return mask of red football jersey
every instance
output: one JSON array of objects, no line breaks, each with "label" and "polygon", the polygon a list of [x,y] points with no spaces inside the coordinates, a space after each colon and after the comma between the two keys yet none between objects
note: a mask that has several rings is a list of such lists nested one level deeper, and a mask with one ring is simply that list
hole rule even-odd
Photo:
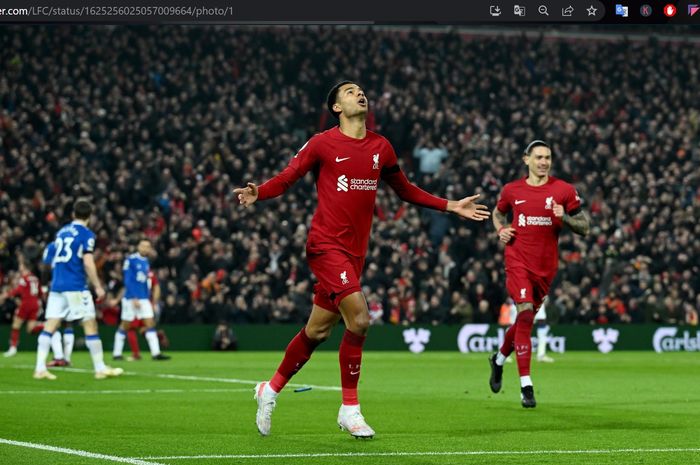
[{"label": "red football jersey", "polygon": [[152,292],[153,288],[159,284],[159,281],[156,275],[153,270],[149,270],[147,277],[147,283],[149,291],[150,292]]},{"label": "red football jersey", "polygon": [[21,300],[21,307],[28,309],[32,309],[39,308],[39,301],[41,297],[41,289],[39,279],[30,272],[21,276],[16,288],[9,292],[9,296],[14,297],[19,296]]},{"label": "red football jersey", "polygon": [[154,296],[153,291],[155,287],[159,285],[159,281],[157,277],[157,276],[153,270],[149,270],[147,277],[147,281],[149,293],[149,299],[153,304],[157,304],[158,303],[154,301]]},{"label": "red football jersey", "polygon": [[311,138],[300,150],[281,173],[260,186],[258,199],[262,200],[278,196],[309,171],[314,171],[318,196],[318,206],[311,223],[307,241],[307,249],[314,254],[326,250],[340,250],[357,257],[362,257],[366,254],[374,211],[377,188],[380,178],[386,181],[403,200],[419,205],[440,210],[446,210],[447,200],[431,195],[409,183],[397,165],[397,157],[390,143],[383,137],[368,130],[363,140],[345,136],[337,126]]},{"label": "red football jersey", "polygon": [[513,217],[511,225],[516,231],[514,238],[506,246],[505,253],[506,269],[516,267],[524,267],[541,276],[547,276],[557,272],[558,260],[558,237],[563,225],[562,220],[554,216],[552,210],[554,202],[563,206],[566,213],[572,215],[580,211],[581,204],[580,197],[572,185],[550,175],[548,182],[541,186],[529,186],[524,178],[506,184],[502,191],[497,207],[500,212],[506,214],[512,211]]}]

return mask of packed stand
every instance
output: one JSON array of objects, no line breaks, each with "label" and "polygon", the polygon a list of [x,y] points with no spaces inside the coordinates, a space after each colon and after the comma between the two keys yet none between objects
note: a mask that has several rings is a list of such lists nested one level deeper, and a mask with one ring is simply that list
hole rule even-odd
[{"label": "packed stand", "polygon": [[[69,217],[71,203],[77,196],[89,196],[96,205],[97,265],[113,297],[120,289],[122,260],[142,235],[151,238],[159,256],[152,262],[162,287],[162,322],[299,323],[310,312],[312,277],[304,261],[306,230],[316,203],[311,174],[278,199],[241,210],[230,190],[249,181],[262,182],[281,169],[311,135],[335,123],[323,107],[326,90],[340,79],[355,79],[371,99],[370,126],[390,140],[413,181],[428,191],[455,199],[478,192],[492,209],[503,184],[527,173],[520,157],[524,145],[538,137],[554,145],[554,174],[576,185],[592,218],[592,233],[584,239],[567,232],[561,236],[561,271],[552,288],[550,318],[566,323],[597,324],[637,322],[696,323],[700,302],[700,141],[700,47],[657,41],[564,40],[496,36],[471,37],[454,32],[384,31],[362,28],[36,27],[0,29],[0,178],[0,281],[10,286],[19,253],[38,264],[43,247]],[[502,249],[490,224],[478,224],[404,204],[385,186],[379,190],[375,222],[363,281],[373,321],[378,324],[496,322],[505,294]]]}]

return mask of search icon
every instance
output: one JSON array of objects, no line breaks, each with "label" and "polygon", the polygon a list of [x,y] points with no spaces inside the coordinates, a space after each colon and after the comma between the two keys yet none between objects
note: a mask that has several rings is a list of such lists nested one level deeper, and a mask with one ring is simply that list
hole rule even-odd
[{"label": "search icon", "polygon": [[541,15],[545,15],[549,16],[547,8],[548,7],[544,5],[540,5],[538,9],[538,11]]}]

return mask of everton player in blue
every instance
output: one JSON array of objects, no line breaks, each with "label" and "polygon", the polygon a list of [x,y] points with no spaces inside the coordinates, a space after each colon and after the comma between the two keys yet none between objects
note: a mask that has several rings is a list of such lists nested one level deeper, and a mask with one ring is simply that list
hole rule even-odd
[{"label": "everton player in blue", "polygon": [[[64,332],[63,336],[58,328],[54,331],[51,341],[51,348],[54,354],[54,359],[46,364],[49,367],[60,366],[69,366],[71,363],[71,357],[73,350],[75,337],[73,328],[71,322],[64,321]],[[44,249],[42,257],[42,263],[44,270],[48,269],[52,269],[56,248],[55,242],[51,242]],[[44,274],[42,271],[42,282],[44,279]]]},{"label": "everton player in blue", "polygon": [[161,354],[155,323],[153,307],[150,300],[150,293],[148,276],[150,267],[148,257],[152,252],[150,240],[144,239],[137,244],[137,252],[130,255],[125,259],[123,266],[124,288],[121,303],[121,321],[120,328],[115,334],[113,358],[119,360],[123,359],[122,353],[127,333],[132,322],[137,318],[143,320],[146,330],[145,335],[153,360],[167,360],[171,357]]},{"label": "everton player in blue", "polygon": [[92,206],[87,200],[77,200],[73,208],[73,221],[59,230],[54,241],[55,249],[52,265],[52,280],[46,310],[46,324],[38,339],[37,358],[34,379],[56,380],[56,376],[49,372],[46,367],[46,361],[53,332],[56,331],[62,320],[71,321],[81,321],[84,329],[86,342],[93,362],[96,380],[123,374],[122,368],[112,368],[104,365],[102,344],[98,334],[94,302],[87,283],[88,279],[93,286],[98,299],[104,298],[105,292],[98,277],[93,255],[95,244],[95,235],[88,227]]}]

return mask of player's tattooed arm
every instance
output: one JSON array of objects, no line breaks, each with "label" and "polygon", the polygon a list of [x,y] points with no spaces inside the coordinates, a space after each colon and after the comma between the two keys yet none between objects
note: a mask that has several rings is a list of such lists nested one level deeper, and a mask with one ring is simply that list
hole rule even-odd
[{"label": "player's tattooed arm", "polygon": [[496,207],[493,212],[493,220],[494,226],[496,230],[500,241],[504,244],[508,244],[514,237],[516,232],[515,228],[511,227],[508,222],[506,214],[498,210]]},{"label": "player's tattooed arm", "polygon": [[564,206],[554,201],[553,206],[553,213],[556,218],[561,218],[562,222],[568,226],[575,233],[584,236],[588,234],[590,230],[590,219],[586,213],[580,209],[572,215],[567,214],[564,209]]},{"label": "player's tattooed arm", "polygon": [[502,213],[496,207],[493,211],[493,220],[494,226],[497,231],[502,227],[507,225],[508,223],[506,214]]},{"label": "player's tattooed arm", "polygon": [[573,215],[563,214],[562,220],[573,232],[580,235],[585,236],[589,233],[590,229],[590,217],[582,210],[577,213]]}]

